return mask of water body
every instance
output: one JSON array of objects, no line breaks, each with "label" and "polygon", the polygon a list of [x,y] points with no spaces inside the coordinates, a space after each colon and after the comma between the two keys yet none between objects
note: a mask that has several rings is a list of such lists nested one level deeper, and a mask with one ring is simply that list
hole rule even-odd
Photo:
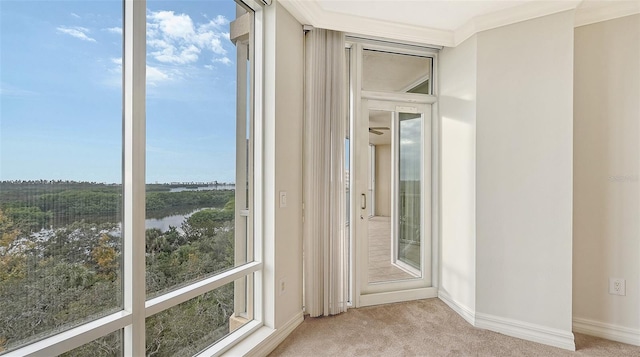
[{"label": "water body", "polygon": [[[210,208],[204,207],[206,208],[199,208],[185,214],[179,214],[157,218],[149,218],[144,220],[145,229],[157,228],[164,233],[168,231],[170,227],[175,227],[178,232],[183,233],[182,224],[193,214],[199,211]],[[44,228],[39,231],[31,233],[31,240],[35,242],[45,242],[52,238],[56,234],[56,229],[52,228]],[[122,230],[122,223],[118,223],[112,230],[106,231],[102,231],[104,232],[116,237],[120,237]]]},{"label": "water body", "polygon": [[[153,229],[153,228],[161,230],[163,233],[169,231],[171,226],[176,227],[177,231],[183,234],[182,225],[190,216],[199,211],[211,208],[199,208],[184,214],[171,215],[158,218],[153,218],[145,219],[145,229]],[[30,234],[33,240],[43,242],[48,241],[55,233],[56,229],[52,228],[44,229]],[[122,226],[120,222],[113,230],[103,232],[116,236],[120,236]]]},{"label": "water body", "polygon": [[208,185],[210,186],[188,187],[181,187],[171,188],[170,191],[171,192],[196,191],[217,190],[234,190],[236,186],[232,185]]},{"label": "water body", "polygon": [[145,229],[151,229],[155,228],[165,232],[169,230],[171,226],[176,227],[179,232],[183,233],[181,226],[190,216],[199,211],[203,210],[208,208],[200,208],[190,212],[186,214],[172,215],[160,218],[155,218],[145,219]]}]

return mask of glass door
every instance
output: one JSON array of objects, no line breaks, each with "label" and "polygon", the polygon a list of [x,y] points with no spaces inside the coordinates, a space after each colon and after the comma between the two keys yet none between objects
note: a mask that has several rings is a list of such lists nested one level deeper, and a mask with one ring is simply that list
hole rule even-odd
[{"label": "glass door", "polygon": [[354,182],[359,199],[359,207],[355,207],[355,223],[356,251],[358,256],[359,282],[358,306],[362,306],[421,298],[432,297],[435,290],[431,285],[431,110],[431,105],[404,102],[393,100],[373,100],[363,99],[361,115],[355,124],[355,154],[352,158],[355,171]]}]

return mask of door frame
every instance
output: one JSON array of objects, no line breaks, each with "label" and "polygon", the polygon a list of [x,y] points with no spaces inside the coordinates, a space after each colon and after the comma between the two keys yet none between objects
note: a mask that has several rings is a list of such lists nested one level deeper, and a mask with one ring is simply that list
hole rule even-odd
[{"label": "door frame", "polygon": [[[352,216],[353,242],[356,246],[355,255],[357,274],[360,278],[356,281],[358,292],[356,307],[433,297],[437,296],[437,287],[434,287],[434,278],[437,274],[437,256],[434,243],[437,238],[432,229],[432,222],[427,222],[426,216],[421,216],[421,224],[424,228],[421,233],[421,268],[419,272],[423,275],[414,279],[373,283],[369,283],[368,270],[368,243],[365,230],[369,223],[361,224],[363,211],[359,204],[353,206]],[[408,113],[415,111],[423,114],[422,129],[423,155],[424,165],[421,171],[422,191],[429,194],[422,198],[424,213],[429,216],[429,221],[434,220],[431,212],[433,208],[432,186],[433,166],[431,151],[433,146],[433,110],[430,98],[416,98],[412,96],[396,95],[390,96],[385,93],[362,93],[360,115],[352,133],[354,158],[358,157],[358,153],[364,146],[364,142],[368,143],[369,134],[364,128],[368,123],[369,110],[384,110],[394,114],[393,122],[392,157],[392,216],[392,254],[391,261],[396,259],[398,201],[397,160],[398,151],[397,134],[399,109],[406,109]],[[354,180],[353,193],[362,195],[364,187],[358,174],[367,171],[369,163],[360,156],[360,162],[352,161],[352,167]],[[359,232],[357,227],[362,227],[363,231]],[[367,206],[364,210],[366,218]],[[388,100],[379,100],[383,97]]]},{"label": "door frame", "polygon": [[[354,160],[355,144],[354,139],[356,121],[362,113],[362,100],[381,100],[428,104],[431,105],[431,240],[431,287],[377,293],[361,294],[362,271],[360,262],[362,258],[355,253],[359,251],[358,241],[355,237],[355,224],[349,224],[350,248],[350,307],[358,307],[426,298],[437,298],[440,276],[440,195],[440,121],[438,106],[438,49],[399,43],[383,42],[373,40],[347,36],[346,46],[349,50],[349,69],[348,75],[349,91],[348,106],[350,138],[349,143],[350,161],[350,170],[354,170]],[[408,93],[401,93],[366,91],[362,90],[362,56],[364,48],[404,54],[411,54],[432,57],[432,95]],[[352,222],[359,218],[360,194],[355,188],[355,182],[354,175],[350,175],[349,182],[350,191],[349,198],[351,207],[350,220]]]}]

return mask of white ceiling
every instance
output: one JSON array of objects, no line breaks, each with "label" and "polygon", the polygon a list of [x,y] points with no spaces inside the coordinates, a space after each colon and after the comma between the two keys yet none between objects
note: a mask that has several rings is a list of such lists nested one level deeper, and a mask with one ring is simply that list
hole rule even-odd
[{"label": "white ceiling", "polygon": [[330,12],[339,13],[392,22],[408,24],[435,29],[454,31],[475,17],[520,5],[537,0],[508,0],[498,1],[474,0],[468,1],[442,0],[438,1],[416,0],[315,0],[322,9]]},{"label": "white ceiling", "polygon": [[391,120],[393,113],[388,111],[376,110],[369,110],[369,128],[388,128],[386,129],[374,129],[383,134],[379,134],[369,133],[369,143],[376,145],[387,145],[391,144]]},{"label": "white ceiling", "polygon": [[575,10],[575,26],[579,26],[633,14],[640,13],[640,0],[619,1],[615,0],[486,0],[278,0],[299,22],[305,25],[363,35],[398,40],[412,43],[445,46],[456,46],[474,34],[482,31],[568,10]]}]

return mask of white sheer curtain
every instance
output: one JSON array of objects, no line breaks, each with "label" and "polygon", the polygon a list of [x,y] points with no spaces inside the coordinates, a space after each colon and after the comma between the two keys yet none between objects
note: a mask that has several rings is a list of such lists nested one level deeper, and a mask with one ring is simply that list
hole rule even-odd
[{"label": "white sheer curtain", "polygon": [[345,52],[344,33],[320,29],[313,29],[306,34],[305,43],[305,138],[304,193],[305,217],[304,229],[305,301],[306,310],[311,316],[332,315],[346,311],[348,298],[348,245],[346,232],[345,193],[345,153],[346,111],[345,64]]}]

